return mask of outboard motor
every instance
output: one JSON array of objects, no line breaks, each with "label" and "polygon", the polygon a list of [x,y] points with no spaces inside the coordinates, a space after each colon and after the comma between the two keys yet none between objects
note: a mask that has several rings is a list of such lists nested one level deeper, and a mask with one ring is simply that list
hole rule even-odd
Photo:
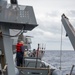
[{"label": "outboard motor", "polygon": [[61,70],[56,69],[56,71],[55,69],[52,73],[52,75],[63,75]]}]

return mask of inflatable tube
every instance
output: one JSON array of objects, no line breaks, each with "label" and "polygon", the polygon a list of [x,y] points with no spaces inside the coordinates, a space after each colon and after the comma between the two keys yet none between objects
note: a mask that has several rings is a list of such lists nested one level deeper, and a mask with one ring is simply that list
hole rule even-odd
[{"label": "inflatable tube", "polygon": [[57,70],[57,69],[53,71],[52,74],[53,75],[63,75],[61,70]]}]

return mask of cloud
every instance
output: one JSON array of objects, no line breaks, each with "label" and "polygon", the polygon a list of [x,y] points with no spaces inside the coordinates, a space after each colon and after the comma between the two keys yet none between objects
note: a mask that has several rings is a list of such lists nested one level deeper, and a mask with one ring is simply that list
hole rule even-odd
[{"label": "cloud", "polygon": [[[65,13],[67,17],[68,17],[70,21],[73,26],[75,25],[75,20],[74,22],[75,18],[75,0],[18,0],[18,3],[24,5],[28,5],[33,6],[37,22],[39,26],[33,29],[32,31],[25,33],[25,35],[28,35],[33,36],[32,41],[32,49],[35,48],[37,48],[37,44],[39,43],[43,44],[42,43],[46,44],[46,49],[51,49],[49,50],[58,49],[56,50],[60,49],[61,35],[61,24],[62,26],[61,20],[61,16],[64,12]],[[65,37],[66,32],[65,31],[63,27],[63,32],[62,36],[63,42],[63,49],[67,49],[68,50],[73,49],[70,42],[68,38]]]},{"label": "cloud", "polygon": [[[35,41],[36,45],[38,43],[43,43],[47,44],[47,47],[45,48],[49,49],[53,49],[51,50],[56,49],[60,49],[61,37],[61,24],[62,26],[61,19],[61,11],[53,11],[49,13],[42,14],[44,15],[40,17],[42,18],[37,17],[38,23],[40,25],[31,32],[35,34],[33,36],[35,37],[33,39],[37,40]],[[63,26],[62,25],[63,32],[62,36],[63,44],[63,49],[68,49],[66,50],[70,49],[68,50],[73,49],[71,45],[70,47],[71,44],[68,38],[69,37],[64,36],[66,35],[66,33]],[[70,18],[72,18],[72,16],[70,14],[71,11],[67,12],[68,11],[63,11],[66,12],[68,16],[71,16]],[[52,12],[54,13],[52,15]],[[73,22],[75,23],[74,20]],[[56,13],[57,12],[59,13]],[[33,41],[34,43],[34,40]],[[36,42],[37,41],[39,42]]]}]

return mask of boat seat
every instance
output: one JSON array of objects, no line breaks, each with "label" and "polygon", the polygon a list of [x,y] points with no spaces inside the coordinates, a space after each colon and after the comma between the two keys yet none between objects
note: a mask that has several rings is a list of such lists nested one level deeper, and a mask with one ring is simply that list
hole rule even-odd
[{"label": "boat seat", "polygon": [[31,68],[27,67],[17,67],[19,70],[19,75],[50,75],[50,69],[48,68],[33,68],[29,67]]}]

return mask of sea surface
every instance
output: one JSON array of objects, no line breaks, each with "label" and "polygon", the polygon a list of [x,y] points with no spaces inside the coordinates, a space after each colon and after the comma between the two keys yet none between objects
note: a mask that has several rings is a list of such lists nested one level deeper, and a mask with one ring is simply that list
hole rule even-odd
[{"label": "sea surface", "polygon": [[[44,55],[42,59],[43,60],[52,65],[59,69],[60,66],[63,73],[63,75],[69,74],[73,64],[74,66],[75,64],[75,51],[71,50],[72,51],[68,50],[70,51],[66,50],[62,51],[56,50],[46,50]],[[75,67],[73,72],[75,73]],[[60,57],[61,57],[61,58],[60,59]]]}]

